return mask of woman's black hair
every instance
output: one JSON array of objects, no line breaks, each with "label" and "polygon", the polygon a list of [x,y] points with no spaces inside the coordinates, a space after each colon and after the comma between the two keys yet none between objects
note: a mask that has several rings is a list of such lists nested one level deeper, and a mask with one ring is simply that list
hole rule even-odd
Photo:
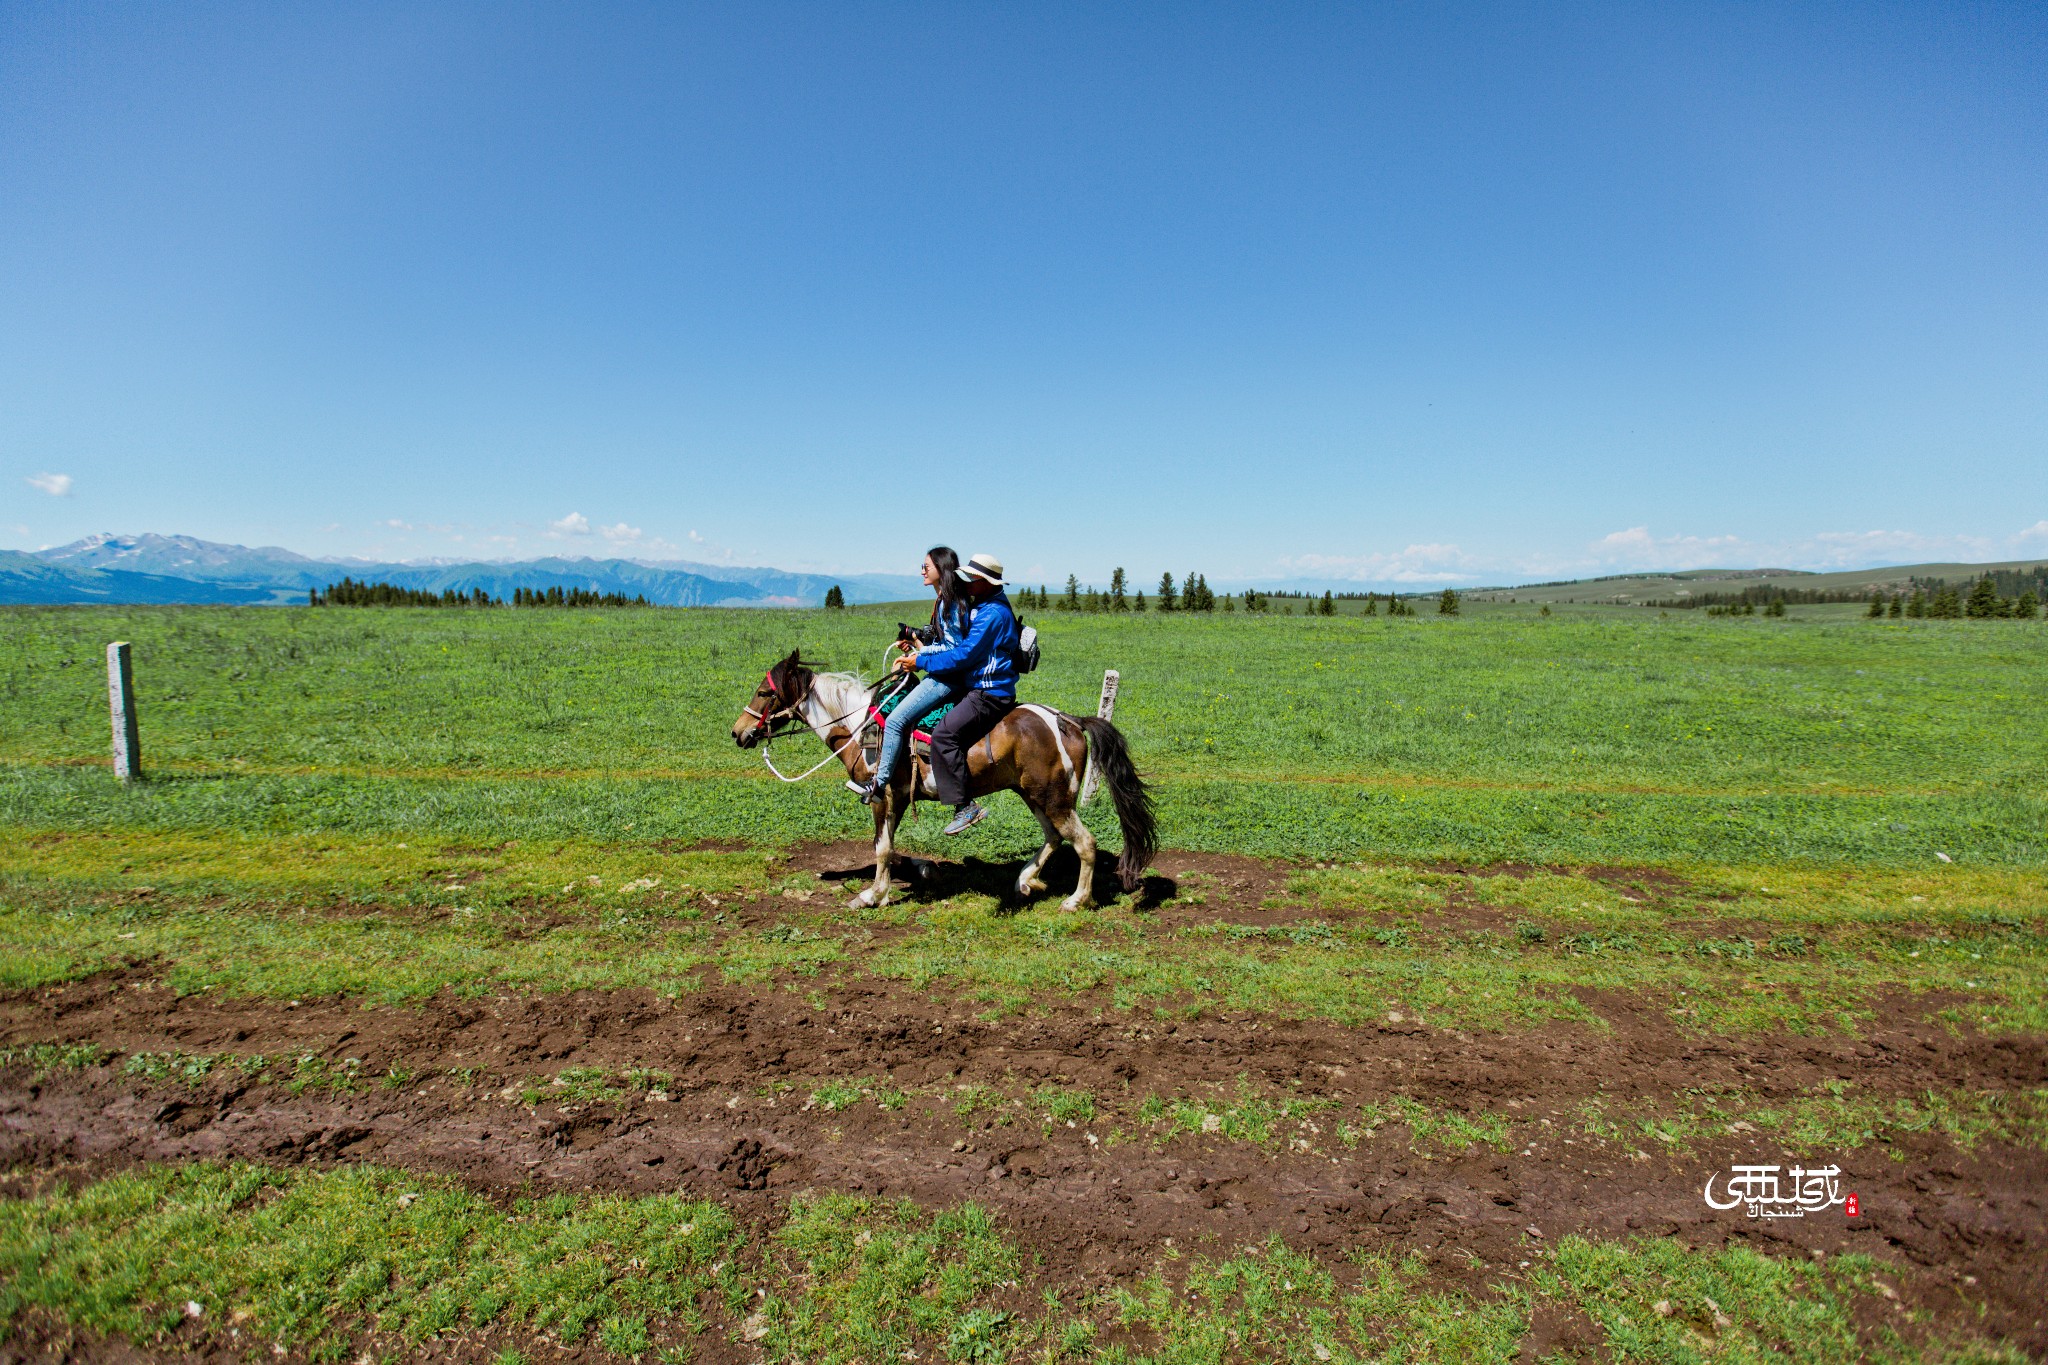
[{"label": "woman's black hair", "polygon": [[927,555],[940,576],[936,588],[938,606],[950,609],[961,605],[967,601],[964,585],[958,578],[959,557],[956,552],[948,546],[940,545],[930,549]]}]

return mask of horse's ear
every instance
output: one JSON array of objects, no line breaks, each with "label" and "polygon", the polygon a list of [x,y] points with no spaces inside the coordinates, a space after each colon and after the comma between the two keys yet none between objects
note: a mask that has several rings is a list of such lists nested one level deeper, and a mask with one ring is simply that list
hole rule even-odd
[{"label": "horse's ear", "polygon": [[787,691],[793,672],[801,667],[800,649],[796,649],[770,669],[770,680],[779,695]]}]

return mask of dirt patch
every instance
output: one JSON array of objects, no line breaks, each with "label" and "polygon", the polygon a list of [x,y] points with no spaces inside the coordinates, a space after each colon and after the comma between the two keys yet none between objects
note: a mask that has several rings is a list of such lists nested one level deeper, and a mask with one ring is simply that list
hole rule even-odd
[{"label": "dirt patch", "polygon": [[1610,865],[1545,865],[1505,862],[1479,864],[1440,861],[1417,864],[1424,870],[1442,874],[1469,876],[1476,879],[1506,876],[1520,881],[1541,874],[1582,878],[1637,893],[1636,899],[1663,901],[1698,893],[1695,884],[1688,879],[1664,869]]},{"label": "dirt patch", "polygon": [[761,852],[758,846],[743,840],[715,837],[697,840],[671,839],[656,840],[653,845],[658,851],[671,854],[712,852],[723,853]]},{"label": "dirt patch", "polygon": [[[279,1163],[369,1160],[453,1175],[487,1191],[546,1184],[637,1193],[683,1190],[763,1219],[800,1189],[831,1188],[947,1204],[970,1198],[995,1208],[1059,1279],[1102,1285],[1148,1270],[1165,1245],[1216,1249],[1274,1235],[1335,1258],[1358,1247],[1424,1254],[1449,1274],[1508,1275],[1529,1250],[1565,1233],[1670,1235],[1703,1247],[1742,1242],[1781,1254],[1869,1250],[1918,1270],[1907,1300],[1974,1329],[1980,1302],[1986,1327],[2048,1352],[2039,1306],[2048,1295],[2048,1153],[1986,1145],[1973,1154],[1926,1135],[1852,1152],[1788,1150],[1778,1141],[1715,1140],[1680,1158],[1572,1136],[1569,1117],[1577,1101],[1663,1101],[1691,1086],[1740,1086],[1765,1099],[1793,1097],[1838,1078],[1875,1097],[2048,1085],[2048,1039],[1956,1035],[1924,1022],[1925,1001],[1878,1000],[1875,1021],[1857,1038],[1700,1039],[1632,998],[1584,997],[1613,1027],[1603,1032],[1561,1024],[1518,1035],[1469,1035],[1390,1020],[1364,1029],[1241,1014],[1176,1022],[1115,1013],[1087,1000],[989,1022],[963,1004],[906,989],[841,984],[816,1006],[787,991],[716,987],[673,1001],[638,991],[437,999],[420,1009],[182,997],[135,971],[0,999],[4,1041],[96,1041],[123,1054],[168,1050],[357,1062],[358,1089],[338,1093],[252,1080],[225,1065],[189,1087],[148,1082],[113,1065],[33,1079],[19,1066],[0,1075],[0,1163],[98,1171],[146,1161],[239,1157]],[[1219,1110],[1240,1092],[1332,1102],[1329,1115],[1402,1094],[1446,1112],[1551,1121],[1557,1133],[1524,1151],[1426,1155],[1390,1134],[1343,1146],[1325,1133],[1306,1150],[1197,1132],[1158,1143],[1133,1118],[1146,1095],[1207,1097]],[[1743,1162],[1837,1161],[1863,1210],[1766,1223],[1708,1209],[1699,1194],[1706,1174]],[[1100,1104],[1093,1122],[1051,1121],[1040,1108],[979,1111],[965,1086],[1025,1097],[1044,1087],[1090,1092]],[[575,1103],[545,1083],[567,1068],[659,1068],[667,1078]],[[833,1112],[811,1096],[824,1079],[862,1078],[909,1093],[898,1110],[864,1099]]]}]

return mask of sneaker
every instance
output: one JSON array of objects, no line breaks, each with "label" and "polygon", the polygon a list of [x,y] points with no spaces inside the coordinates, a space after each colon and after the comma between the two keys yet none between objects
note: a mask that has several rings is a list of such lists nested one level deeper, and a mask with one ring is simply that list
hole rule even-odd
[{"label": "sneaker", "polygon": [[845,784],[848,789],[858,796],[864,804],[873,805],[879,797],[881,789],[878,783],[872,780],[865,782],[849,779]]},{"label": "sneaker", "polygon": [[977,804],[971,803],[958,809],[952,819],[941,832],[946,835],[959,835],[985,818],[986,811]]}]

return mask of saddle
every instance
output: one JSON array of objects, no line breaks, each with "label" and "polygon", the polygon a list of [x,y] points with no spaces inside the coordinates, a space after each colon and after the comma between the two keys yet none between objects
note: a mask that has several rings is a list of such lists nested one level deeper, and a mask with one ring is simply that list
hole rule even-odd
[{"label": "saddle", "polygon": [[[929,760],[931,733],[957,703],[947,701],[932,709],[914,723],[910,734],[911,750],[914,757]],[[882,725],[909,693],[907,689],[885,697],[880,704],[869,708],[871,722],[878,726]]]}]

